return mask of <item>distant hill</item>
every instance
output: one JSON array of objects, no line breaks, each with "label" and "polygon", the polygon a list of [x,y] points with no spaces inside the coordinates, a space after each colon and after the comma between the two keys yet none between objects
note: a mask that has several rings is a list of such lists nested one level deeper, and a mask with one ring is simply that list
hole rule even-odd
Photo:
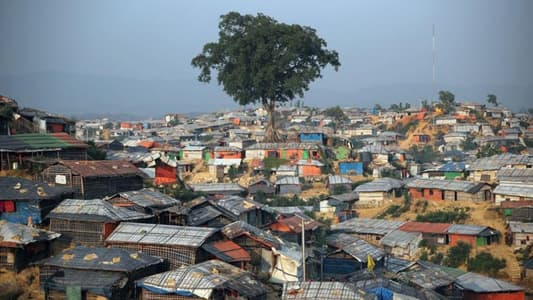
[{"label": "distant hill", "polygon": [[[198,83],[193,75],[190,79],[162,80],[142,80],[126,78],[61,73],[57,72],[44,72],[22,75],[0,77],[0,94],[17,99],[20,106],[32,107],[76,117],[112,114],[127,118],[142,119],[153,117],[160,118],[165,112],[208,112],[239,107],[215,83],[209,84]],[[325,107],[336,105],[347,106],[370,107],[377,103],[387,106],[393,103],[406,102],[416,105],[420,100],[431,99],[431,85],[423,84],[405,84],[383,85],[357,89],[357,82],[352,86],[334,90],[325,87],[317,79],[305,97],[305,105]],[[463,100],[484,102],[488,93],[496,94],[503,105],[515,110],[532,107],[531,100],[533,93],[533,86],[490,86],[447,86],[441,89],[451,90],[459,101]]]}]

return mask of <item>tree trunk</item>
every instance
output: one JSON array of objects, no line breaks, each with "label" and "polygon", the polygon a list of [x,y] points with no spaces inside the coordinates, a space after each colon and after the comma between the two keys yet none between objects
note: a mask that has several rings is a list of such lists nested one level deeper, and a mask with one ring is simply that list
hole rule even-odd
[{"label": "tree trunk", "polygon": [[265,134],[265,142],[275,143],[276,142],[280,142],[281,138],[275,126],[275,101],[270,100],[272,101],[263,101],[263,106],[267,112],[268,113],[269,121],[266,127]]}]

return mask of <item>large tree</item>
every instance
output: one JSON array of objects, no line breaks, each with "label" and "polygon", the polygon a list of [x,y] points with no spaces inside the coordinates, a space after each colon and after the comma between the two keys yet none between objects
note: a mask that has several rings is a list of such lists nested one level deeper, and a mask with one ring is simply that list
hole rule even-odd
[{"label": "large tree", "polygon": [[448,91],[441,91],[443,90],[439,91],[439,101],[438,105],[441,110],[445,113],[449,113],[454,111],[456,103],[454,94]]},{"label": "large tree", "polygon": [[493,94],[489,94],[487,97],[487,101],[488,103],[493,105],[497,107],[499,104],[497,100],[497,97]]},{"label": "large tree", "polygon": [[269,123],[266,129],[266,140],[273,142],[281,140],[275,126],[274,114],[277,105],[302,96],[309,88],[309,84],[317,78],[321,78],[321,70],[329,64],[337,70],[340,65],[337,51],[328,50],[326,42],[316,34],[316,30],[307,26],[293,25],[282,23],[262,14],[255,15],[242,15],[236,12],[232,12],[221,16],[218,41],[205,44],[201,53],[192,59],[192,65],[200,69],[199,81],[206,82],[211,81],[211,70],[216,70],[218,83],[222,85],[225,92],[241,105],[260,103],[269,114]]}]

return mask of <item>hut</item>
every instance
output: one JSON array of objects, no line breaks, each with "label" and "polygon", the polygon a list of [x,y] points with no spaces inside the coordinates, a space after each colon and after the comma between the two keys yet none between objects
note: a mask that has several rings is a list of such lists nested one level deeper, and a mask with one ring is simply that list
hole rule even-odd
[{"label": "hut", "polygon": [[394,199],[401,196],[401,190],[403,186],[403,181],[391,178],[380,178],[373,181],[359,185],[354,190],[359,196],[359,200],[356,204],[357,206],[366,207],[377,207],[383,205],[385,201]]},{"label": "hut", "polygon": [[255,195],[259,193],[261,193],[265,195],[273,195],[275,192],[275,187],[270,181],[265,178],[261,178],[250,183],[248,187],[248,191],[250,194]]},{"label": "hut", "polygon": [[74,197],[86,199],[101,198],[121,192],[141,189],[143,186],[143,173],[132,164],[126,161],[114,161],[102,160],[100,161],[62,161],[45,169],[41,174],[43,181],[47,183],[54,184],[58,186],[67,186],[72,188],[74,193]]},{"label": "hut", "polygon": [[405,223],[404,221],[392,221],[380,219],[353,218],[337,224],[331,226],[332,231],[337,232],[342,232],[346,233],[362,238],[370,243],[375,245],[379,245],[379,241],[387,234],[397,229]]},{"label": "hut", "polygon": [[526,247],[531,244],[533,244],[533,223],[529,223],[517,222],[512,221],[507,223],[506,230],[506,239],[507,243],[516,247]]},{"label": "hut", "polygon": [[449,245],[454,246],[460,241],[471,245],[472,247],[489,245],[493,243],[497,243],[499,236],[498,231],[488,226],[469,225],[455,224],[451,224],[447,231],[449,241]]},{"label": "hut", "polygon": [[292,165],[284,164],[286,165],[281,165],[277,168],[275,169],[275,173],[277,177],[277,178],[286,177],[293,177],[298,176],[298,168],[296,165]]},{"label": "hut", "polygon": [[322,168],[325,164],[317,160],[308,159],[304,160],[300,160],[297,162],[298,170],[298,175],[303,177],[310,176],[318,176],[322,175]]},{"label": "hut", "polygon": [[269,226],[269,229],[275,234],[285,240],[291,242],[297,243],[301,245],[302,221],[303,223],[303,227],[305,232],[304,235],[306,242],[311,241],[314,237],[314,233],[323,225],[311,218],[306,215],[296,215],[288,217],[281,217],[274,223]]},{"label": "hut", "polygon": [[314,159],[320,159],[320,146],[312,143],[257,143],[245,149],[245,156],[247,160],[253,159],[276,158],[305,160],[309,158]]},{"label": "hut", "polygon": [[43,223],[45,216],[65,198],[72,196],[72,189],[67,187],[58,187],[44,183],[38,183],[28,179],[16,177],[0,177],[0,220],[5,220],[11,222],[26,224],[30,223],[39,225]]},{"label": "hut", "polygon": [[48,257],[50,253],[50,245],[52,241],[60,236],[60,234],[34,228],[24,225],[16,223],[12,223],[2,220],[0,223],[0,268],[4,268],[15,271],[19,271],[25,267],[30,263]]},{"label": "hut", "polygon": [[508,184],[504,183],[499,185],[493,190],[495,205],[500,206],[502,202],[507,201],[529,201],[533,206],[533,184]]},{"label": "hut", "polygon": [[131,299],[135,294],[134,281],[162,271],[163,259],[124,249],[75,247],[64,251],[57,255],[38,262],[39,268],[40,283],[45,295],[45,299],[81,299],[85,300],[96,299],[108,300]]},{"label": "hut", "polygon": [[230,196],[217,200],[212,200],[211,203],[215,205],[220,210],[228,214],[233,215],[233,219],[245,221],[247,223],[257,227],[264,227],[274,222],[277,217],[268,210],[263,209],[264,205],[249,199],[247,199],[237,196]]},{"label": "hut", "polygon": [[469,272],[462,275],[457,278],[454,284],[462,293],[462,299],[485,300],[491,299],[492,300],[525,300],[525,289],[523,288],[507,282],[493,278],[488,277],[475,273]]},{"label": "hut", "polygon": [[330,252],[324,257],[322,265],[323,269],[323,274],[328,278],[333,277],[338,278],[342,278],[358,270],[366,269],[368,265],[369,255],[377,266],[382,266],[383,262],[382,260],[385,254],[381,249],[374,246],[359,238],[343,233],[329,235],[327,238],[327,243],[330,248]]},{"label": "hut", "polygon": [[182,149],[182,159],[185,160],[201,160],[205,158],[207,153],[208,155],[207,148],[204,146],[197,146],[189,145]]},{"label": "hut", "polygon": [[205,251],[211,254],[211,258],[218,259],[220,260],[238,267],[245,270],[251,260],[249,253],[237,244],[232,241],[228,240],[221,240],[219,241],[205,243],[202,247]]},{"label": "hut", "polygon": [[500,203],[500,208],[504,216],[507,221],[533,222],[533,201],[504,201]]},{"label": "hut", "polygon": [[199,183],[195,184],[191,184],[190,187],[194,192],[200,192],[212,196],[217,196],[238,195],[243,193],[247,191],[238,184],[232,183]]},{"label": "hut", "polygon": [[313,299],[330,300],[342,300],[365,299],[365,293],[357,288],[352,284],[347,282],[329,282],[309,281],[307,282],[289,282],[284,284],[281,299],[284,300],[309,300]]},{"label": "hut", "polygon": [[178,300],[184,300],[205,299],[209,300],[224,299],[261,300],[267,300],[267,287],[257,280],[249,273],[224,262],[216,260],[210,260],[205,262],[191,266],[184,266],[177,269],[147,277],[137,281],[137,286],[141,289],[140,294],[140,300],[157,300],[161,299]]},{"label": "hut", "polygon": [[212,228],[153,224],[133,223],[126,222],[120,224],[106,240],[105,245],[109,247],[128,249],[163,258],[171,270],[183,265],[192,265],[207,260],[208,256],[206,252],[201,248],[205,242],[217,239],[216,229]]},{"label": "hut", "polygon": [[150,215],[141,213],[124,208],[114,206],[106,201],[99,199],[87,200],[67,199],[51,211],[48,216],[50,223],[50,230],[57,232],[62,234],[62,238],[72,242],[90,246],[103,246],[105,240],[122,221],[148,221],[154,218]]},{"label": "hut", "polygon": [[144,189],[119,193],[108,198],[106,200],[115,206],[126,208],[140,212],[153,215],[154,215],[159,223],[161,218],[160,216],[162,212],[166,211],[165,209],[176,206],[181,207],[181,202],[174,198],[160,192],[152,188],[144,188]]},{"label": "hut", "polygon": [[428,244],[437,246],[440,245],[444,245],[448,244],[448,237],[447,235],[450,224],[442,223],[416,222],[412,221],[408,221],[398,228],[399,230],[407,232],[417,232],[422,233],[422,238],[428,242]]},{"label": "hut", "polygon": [[342,161],[338,163],[340,174],[345,175],[363,175],[363,164],[362,162],[350,161]]},{"label": "hut", "polygon": [[396,230],[390,232],[386,235],[380,240],[380,244],[384,247],[386,253],[398,257],[407,259],[411,259],[415,257],[419,250],[418,246],[422,238],[422,234],[419,232],[405,232],[400,230]]},{"label": "hut", "polygon": [[433,179],[415,179],[408,182],[406,185],[412,198],[415,200],[423,199],[435,201],[445,200],[454,201],[473,201],[475,202],[491,200],[492,198],[490,185],[485,183],[475,183],[467,181],[455,180]]},{"label": "hut", "polygon": [[330,192],[330,193],[337,194],[349,192],[352,190],[352,184],[353,184],[352,180],[346,177],[337,175],[329,175],[326,181],[326,186]]},{"label": "hut", "polygon": [[284,196],[285,195],[296,195],[300,193],[301,191],[301,185],[298,177],[284,177],[277,180],[276,180],[275,184],[276,190],[276,194]]}]

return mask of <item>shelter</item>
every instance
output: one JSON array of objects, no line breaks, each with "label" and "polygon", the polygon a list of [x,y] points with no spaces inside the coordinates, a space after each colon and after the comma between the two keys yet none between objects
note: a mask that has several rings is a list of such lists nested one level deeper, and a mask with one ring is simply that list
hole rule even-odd
[{"label": "shelter", "polygon": [[43,223],[45,216],[65,198],[72,196],[72,189],[65,187],[58,187],[44,183],[38,183],[28,179],[16,177],[0,177],[0,219],[18,223],[26,224],[30,223],[39,225]]},{"label": "shelter", "polygon": [[399,231],[400,230],[407,232],[418,232],[422,233],[423,239],[427,241],[431,245],[435,245],[435,246],[448,244],[447,231],[451,224],[441,223],[417,222],[409,221],[399,227]]},{"label": "shelter", "polygon": [[281,216],[277,221],[269,226],[269,229],[278,236],[287,241],[297,243],[301,245],[302,220],[303,218],[303,226],[305,233],[304,235],[307,243],[309,241],[314,237],[314,232],[319,229],[322,224],[309,217],[305,215],[295,215],[290,217],[285,217]]},{"label": "shelter", "polygon": [[400,230],[396,230],[391,232],[386,235],[380,240],[380,244],[384,247],[386,253],[391,255],[396,256],[401,258],[410,259],[414,258],[418,252],[418,246],[422,238],[422,234],[419,232],[405,232]]},{"label": "shelter", "polygon": [[342,161],[338,163],[340,174],[345,175],[363,175],[363,164],[362,162],[350,161]]},{"label": "shelter", "polygon": [[377,266],[382,266],[385,253],[380,249],[359,238],[343,233],[329,235],[327,238],[327,243],[330,248],[330,252],[324,257],[322,265],[324,275],[328,278],[333,277],[338,278],[342,278],[356,271],[368,268],[368,258],[370,255]]},{"label": "shelter", "polygon": [[276,216],[267,210],[263,209],[264,205],[249,199],[247,199],[237,196],[231,196],[216,200],[210,202],[227,214],[231,214],[235,220],[241,220],[247,222],[247,223],[257,227],[263,227],[269,225],[275,221]]},{"label": "shelter", "polygon": [[74,197],[86,199],[101,198],[121,192],[141,189],[143,186],[143,173],[131,163],[126,161],[115,161],[102,160],[98,161],[62,161],[45,169],[41,174],[43,181],[47,183],[71,187],[74,193]]},{"label": "shelter", "polygon": [[527,201],[533,204],[533,184],[508,184],[504,183],[499,185],[495,188],[493,192],[495,201],[495,205],[499,206],[502,202],[507,201]]},{"label": "shelter", "polygon": [[103,246],[105,240],[122,221],[148,221],[153,218],[152,216],[127,209],[126,208],[116,207],[106,201],[99,199],[87,200],[67,199],[51,211],[47,218],[50,220],[50,230],[61,233],[64,238],[72,242],[93,246]]},{"label": "shelter", "polygon": [[461,201],[486,201],[492,199],[491,190],[491,185],[484,183],[475,183],[467,181],[435,179],[415,179],[407,182],[406,186],[409,190],[410,195],[414,200],[423,199],[438,201],[440,200]]},{"label": "shelter", "polygon": [[331,226],[332,231],[337,232],[343,232],[360,237],[369,242],[376,245],[379,245],[379,241],[387,234],[397,229],[405,223],[405,221],[392,221],[380,219],[353,218],[348,220]]},{"label": "shelter", "polygon": [[506,300],[510,299],[515,300],[521,300],[525,299],[525,289],[523,288],[507,282],[493,278],[488,277],[475,273],[469,272],[458,277],[455,282],[455,286],[462,291],[463,299],[500,300]]},{"label": "shelter", "polygon": [[120,248],[133,250],[163,258],[171,269],[184,265],[192,265],[207,260],[208,256],[206,252],[201,249],[202,245],[208,241],[216,240],[218,238],[216,234],[217,230],[213,228],[166,225],[154,224],[132,223],[127,222],[119,225],[105,241],[105,245],[114,248]]},{"label": "shelter", "polygon": [[330,193],[339,194],[339,191],[344,192],[350,192],[352,189],[352,184],[353,184],[352,180],[346,177],[338,175],[329,175],[326,182],[326,186],[330,192]]},{"label": "shelter", "polygon": [[202,299],[206,299],[210,300],[221,299],[266,300],[267,287],[257,280],[249,273],[224,262],[216,260],[211,260],[191,266],[184,266],[178,269],[150,276],[137,281],[137,286],[141,288],[140,300],[152,300],[167,299],[171,300]]},{"label": "shelter", "polygon": [[236,195],[243,193],[246,191],[244,188],[237,184],[233,183],[200,183],[196,184],[190,184],[191,189],[195,192],[199,192],[204,193],[207,195],[217,196]]},{"label": "shelter", "polygon": [[0,136],[0,170],[23,169],[28,169],[35,163],[39,164],[48,163],[63,159],[77,160],[88,159],[87,152],[88,145],[83,142],[76,139],[65,133],[39,134],[34,133],[30,134],[6,135]]},{"label": "shelter", "polygon": [[526,247],[533,243],[533,223],[529,223],[517,222],[512,221],[507,223],[506,230],[506,239],[507,243],[516,247]]},{"label": "shelter", "polygon": [[253,195],[255,195],[259,193],[263,193],[265,195],[273,195],[275,192],[275,187],[270,181],[265,178],[262,178],[257,180],[250,183],[248,187],[248,192]]},{"label": "shelter", "polygon": [[275,184],[276,190],[276,194],[284,196],[285,195],[296,195],[300,193],[301,191],[301,185],[298,177],[284,177],[277,180],[276,180]]},{"label": "shelter", "polygon": [[353,284],[344,282],[310,281],[308,282],[288,282],[284,284],[281,299],[284,300],[311,300],[315,299],[328,300],[346,300],[367,299],[371,299],[362,291],[357,289]]},{"label": "shelter", "polygon": [[510,167],[511,168],[531,168],[533,165],[533,157],[524,155],[519,155],[507,153],[496,155],[490,157],[478,158],[467,168],[470,172],[469,178],[476,182],[483,182],[492,183],[496,182],[498,171],[502,168]]},{"label": "shelter", "polygon": [[252,145],[245,149],[245,156],[247,160],[253,159],[276,158],[305,160],[309,158],[314,159],[320,159],[320,146],[313,143],[258,143],[253,145]]},{"label": "shelter", "polygon": [[249,253],[237,244],[229,240],[222,240],[220,241],[216,241],[204,244],[202,247],[205,251],[212,255],[212,257],[241,268],[241,269],[245,269],[246,266],[251,260]]},{"label": "shelter", "polygon": [[296,163],[298,167],[298,175],[303,177],[310,176],[318,176],[322,175],[322,169],[321,169],[324,165],[323,163],[317,160],[314,160],[308,159],[306,160],[300,160]]},{"label": "shelter", "polygon": [[377,207],[383,205],[385,201],[393,199],[401,196],[401,190],[403,186],[403,181],[391,178],[380,178],[373,181],[359,185],[353,190],[359,194],[359,201],[357,202],[357,206],[366,207]]},{"label": "shelter", "polygon": [[24,225],[16,223],[12,223],[2,220],[0,223],[0,267],[10,270],[19,271],[25,267],[31,262],[48,257],[50,253],[50,245],[52,241],[60,236],[60,234],[44,230],[37,229]]},{"label": "shelter", "polygon": [[450,246],[455,246],[460,241],[471,245],[472,247],[489,245],[498,241],[499,234],[497,230],[487,226],[469,225],[455,224],[451,224],[447,231]]},{"label": "shelter", "polygon": [[134,294],[134,281],[143,277],[162,272],[163,259],[123,249],[75,247],[77,248],[68,249],[55,256],[43,260],[38,263],[41,286],[45,293],[45,299],[81,299],[85,300],[94,299],[107,299],[111,300],[130,299]]}]

